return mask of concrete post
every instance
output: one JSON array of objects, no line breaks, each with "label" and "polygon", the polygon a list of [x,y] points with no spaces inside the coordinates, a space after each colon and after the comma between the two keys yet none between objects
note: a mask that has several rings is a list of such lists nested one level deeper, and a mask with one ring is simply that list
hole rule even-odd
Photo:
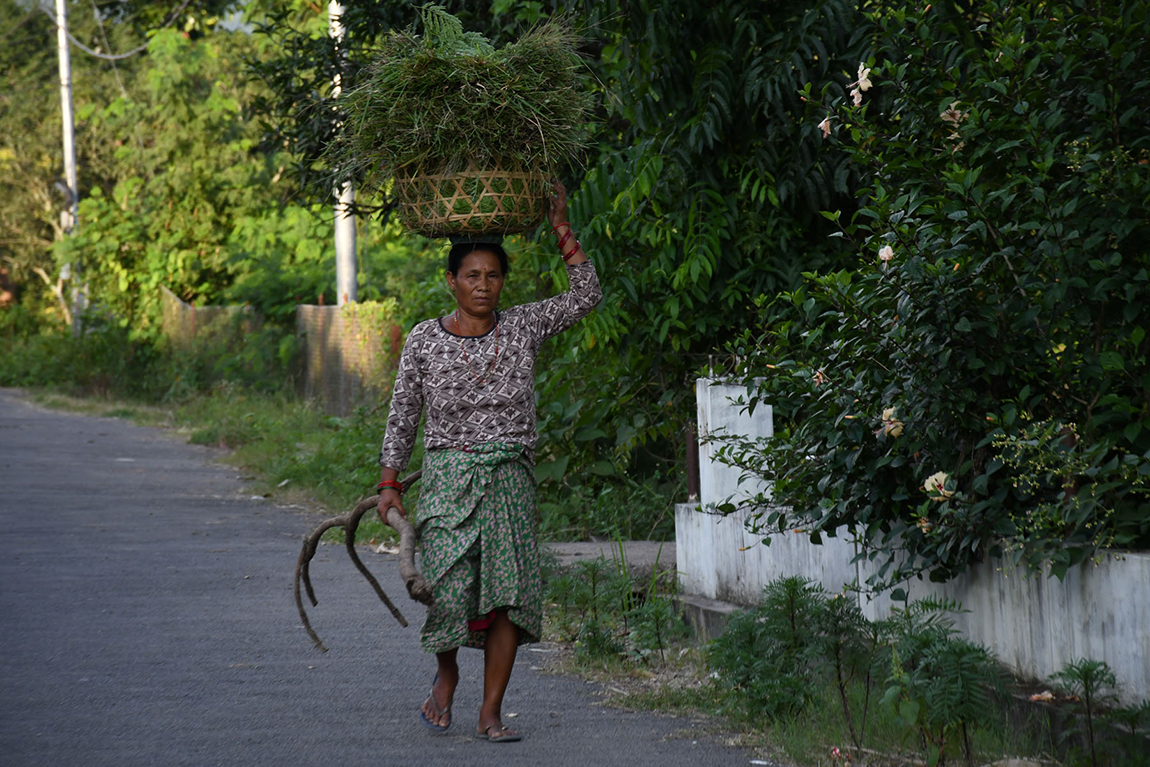
[{"label": "concrete post", "polygon": [[[70,55],[68,36],[66,0],[56,0],[56,13],[59,69],[61,99],[65,182],[67,186],[68,206],[61,216],[62,227],[66,236],[73,233],[78,222],[78,179],[76,161]],[[81,264],[77,262],[66,267],[72,286],[72,329],[74,335],[78,335],[84,306],[84,292],[81,287],[82,281]]]},{"label": "concrete post", "polygon": [[[334,190],[337,201],[334,213],[334,232],[336,255],[337,305],[357,301],[356,217],[349,212],[349,206],[354,203],[355,195],[354,189],[350,183],[346,183]],[[342,62],[346,54],[340,49],[346,31],[341,19],[345,9],[337,0],[330,0],[328,7],[329,21],[329,34],[336,42],[337,54]],[[337,73],[333,79],[332,99],[338,99],[342,91],[341,74]]]}]

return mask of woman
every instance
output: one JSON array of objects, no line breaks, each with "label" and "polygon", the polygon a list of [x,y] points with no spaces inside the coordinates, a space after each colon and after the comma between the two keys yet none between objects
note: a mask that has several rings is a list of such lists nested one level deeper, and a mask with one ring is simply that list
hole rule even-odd
[{"label": "woman", "polygon": [[419,516],[422,573],[436,593],[421,634],[422,649],[437,656],[438,669],[419,717],[425,726],[440,732],[448,730],[459,673],[457,655],[460,645],[484,650],[484,690],[476,736],[494,742],[518,741],[522,735],[502,725],[501,707],[519,644],[538,641],[542,623],[542,590],[537,543],[533,451],[535,440],[534,362],[542,341],[568,328],[591,311],[602,297],[596,274],[566,220],[566,190],[556,181],[547,213],[569,276],[570,291],[543,301],[498,311],[498,299],[508,270],[507,255],[498,243],[470,243],[451,248],[446,281],[458,304],[452,314],[418,324],[410,332],[401,355],[381,457],[380,516],[393,506],[406,517],[397,476],[409,462],[421,414],[426,414],[422,486]]}]

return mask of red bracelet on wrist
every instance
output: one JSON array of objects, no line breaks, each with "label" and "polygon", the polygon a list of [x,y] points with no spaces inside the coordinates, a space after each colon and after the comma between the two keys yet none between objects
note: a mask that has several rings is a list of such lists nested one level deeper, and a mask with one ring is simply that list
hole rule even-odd
[{"label": "red bracelet on wrist", "polygon": [[381,491],[386,488],[394,490],[401,495],[403,494],[403,484],[395,480],[382,480],[377,486],[377,490]]},{"label": "red bracelet on wrist", "polygon": [[568,253],[565,254],[561,252],[561,256],[565,263],[568,263],[581,249],[581,243],[577,240],[576,240],[574,249]]},{"label": "red bracelet on wrist", "polygon": [[552,232],[556,232],[557,229],[563,226],[568,226],[566,227],[570,228],[570,224],[566,222],[563,222],[559,224],[552,227]]},{"label": "red bracelet on wrist", "polygon": [[558,247],[561,253],[563,252],[563,246],[568,240],[572,238],[573,234],[573,230],[569,229],[567,233],[559,240]]}]

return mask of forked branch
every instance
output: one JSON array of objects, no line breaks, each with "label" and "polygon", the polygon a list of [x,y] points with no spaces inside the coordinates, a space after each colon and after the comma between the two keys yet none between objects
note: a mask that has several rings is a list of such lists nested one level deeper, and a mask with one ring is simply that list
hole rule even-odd
[{"label": "forked branch", "polygon": [[[313,606],[318,604],[310,579],[309,566],[316,553],[320,540],[327,530],[341,526],[345,531],[345,548],[355,567],[367,580],[401,626],[407,627],[408,622],[358,556],[355,547],[356,532],[362,516],[378,506],[379,495],[361,500],[349,514],[327,519],[304,539],[295,572],[294,595],[303,625],[317,647],[323,651],[327,650],[311,625],[302,601],[301,582]],[[414,527],[393,507],[388,510],[387,522],[400,533],[398,568],[410,597],[427,605],[433,602],[432,588],[422,577],[415,565],[414,556],[417,537]],[[422,472],[418,471],[402,479],[404,492],[419,479]]]}]

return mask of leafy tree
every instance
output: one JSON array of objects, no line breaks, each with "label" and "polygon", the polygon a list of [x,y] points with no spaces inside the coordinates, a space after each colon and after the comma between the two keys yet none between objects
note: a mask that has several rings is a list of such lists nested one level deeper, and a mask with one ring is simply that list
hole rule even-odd
[{"label": "leafy tree", "polygon": [[744,326],[756,296],[794,286],[802,269],[838,263],[850,255],[838,241],[827,239],[827,224],[815,212],[822,207],[853,205],[848,194],[850,171],[837,149],[828,152],[809,118],[810,108],[798,92],[803,82],[846,83],[843,73],[859,54],[858,16],[852,3],[717,3],[668,2],[656,4],[597,3],[585,13],[601,47],[596,73],[603,86],[604,129],[599,157],[593,157],[571,212],[583,225],[580,235],[603,273],[606,301],[583,328],[587,389],[596,380],[619,380],[620,390],[598,400],[596,410],[580,415],[603,428],[627,454],[649,453],[648,464],[679,464],[686,428],[694,419],[693,380],[715,349]]},{"label": "leafy tree", "polygon": [[[255,305],[267,319],[290,325],[296,302],[335,301],[330,208],[293,204],[294,182],[284,173],[287,156],[257,152],[258,129],[247,112],[260,87],[247,79],[244,59],[258,56],[261,42],[245,33],[219,30],[198,38],[170,29],[153,34],[143,66],[121,95],[103,107],[88,103],[80,111],[89,133],[103,137],[116,151],[104,161],[104,176],[81,204],[82,226],[77,235],[56,246],[61,264],[80,258],[93,299],[123,325],[142,332],[154,328],[161,284],[197,304],[239,301]],[[362,242],[365,294],[379,296],[386,283],[371,273],[387,276],[379,261],[410,255],[425,244],[415,240],[394,251],[398,228],[370,231]]]},{"label": "leafy tree", "polygon": [[920,573],[942,581],[997,552],[1060,576],[1104,546],[1150,546],[1150,515],[1141,478],[1149,473],[1147,362],[1150,135],[1146,107],[1150,92],[1150,17],[1141,3],[997,3],[967,14],[947,13],[947,5],[918,8],[884,4],[873,9],[874,49],[856,76],[858,96],[812,85],[807,97],[821,104],[830,143],[842,147],[866,176],[862,208],[830,214],[845,241],[867,258],[856,270],[809,274],[802,288],[761,302],[760,323],[732,347],[746,358],[748,375],[764,379],[748,402],[772,401],[778,421],[775,438],[764,444],[727,443],[726,460],[774,480],[773,506],[760,508],[759,530],[809,528],[817,536],[846,527],[882,565],[872,583],[881,587]]},{"label": "leafy tree", "polygon": [[91,222],[56,248],[62,263],[81,260],[93,299],[127,326],[145,328],[154,317],[162,284],[186,299],[218,300],[229,273],[228,237],[235,221],[246,215],[256,215],[275,202],[275,169],[270,158],[251,153],[255,139],[242,114],[246,87],[239,75],[239,53],[252,44],[245,34],[220,32],[195,41],[172,29],[154,34],[147,55],[148,63],[131,90],[102,109],[90,104],[80,114],[91,119],[90,129],[117,145],[107,185],[95,188],[80,206],[81,221]]},{"label": "leafy tree", "polygon": [[[0,65],[6,85],[0,93],[0,261],[23,308],[37,316],[42,308],[57,319],[67,313],[66,289],[50,251],[53,242],[64,236],[59,214],[67,205],[63,182],[62,135],[54,15],[41,5],[1,0],[0,15],[13,22],[0,39]],[[144,0],[92,0],[69,3],[69,29],[71,36],[73,101],[77,113],[76,136],[81,198],[94,188],[113,185],[115,145],[93,129],[87,118],[92,108],[102,108],[126,93],[147,59],[142,55],[120,55],[144,50],[150,44],[146,33],[166,25],[194,37],[210,30],[227,4],[218,0],[198,0],[178,6]]]},{"label": "leafy tree", "polygon": [[[0,268],[5,269],[14,299],[34,314],[43,308],[59,318],[67,310],[57,299],[66,296],[50,251],[53,242],[64,235],[59,213],[67,204],[63,183],[62,136],[55,26],[51,18],[34,7],[28,8],[14,0],[0,0],[0,16],[14,21],[0,39],[0,65],[6,87],[0,90]],[[90,57],[76,56],[73,62],[73,97],[75,105],[114,99],[117,74],[131,72],[133,61],[121,62],[115,69]],[[82,192],[103,166],[107,148],[89,139],[81,123],[77,135],[78,162],[89,171],[82,176]],[[100,32],[90,12],[71,20],[74,35],[94,44]],[[108,30],[110,39],[120,41],[115,30]]]}]

